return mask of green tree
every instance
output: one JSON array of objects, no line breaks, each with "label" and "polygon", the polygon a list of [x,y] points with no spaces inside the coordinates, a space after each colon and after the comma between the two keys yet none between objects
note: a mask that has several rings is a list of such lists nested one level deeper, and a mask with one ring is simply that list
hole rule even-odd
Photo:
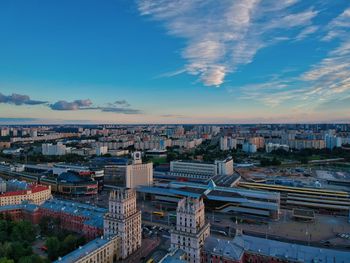
[{"label": "green tree", "polygon": [[0,259],[0,263],[14,263],[14,260],[6,258],[7,257],[3,257],[1,258]]},{"label": "green tree", "polygon": [[30,256],[21,257],[18,262],[19,263],[44,263],[48,261],[44,259],[39,256],[39,255],[34,254]]},{"label": "green tree", "polygon": [[12,247],[11,254],[10,258],[15,260],[16,263],[21,257],[32,255],[32,249],[29,245],[28,243],[19,241],[14,241],[16,242],[12,242],[11,247]]},{"label": "green tree", "polygon": [[77,247],[77,237],[71,234],[69,234],[69,235],[65,237],[62,243],[61,250],[62,253],[59,253],[64,255],[67,254],[73,250]]},{"label": "green tree", "polygon": [[2,242],[4,243],[0,243],[0,257],[9,257],[11,255],[12,251],[12,247],[10,242]]},{"label": "green tree", "polygon": [[51,260],[54,260],[59,256],[60,252],[60,243],[57,237],[50,237],[46,239],[46,244],[48,251],[48,255]]}]

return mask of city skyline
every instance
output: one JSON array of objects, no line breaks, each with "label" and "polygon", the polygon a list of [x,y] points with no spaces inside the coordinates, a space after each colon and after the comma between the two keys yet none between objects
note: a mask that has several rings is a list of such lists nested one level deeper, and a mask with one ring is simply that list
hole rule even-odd
[{"label": "city skyline", "polygon": [[219,6],[216,1],[168,1],[164,0],[114,1],[104,1],[103,5],[97,1],[16,1],[0,2],[0,28],[3,40],[0,45],[0,124],[99,123],[180,123],[285,123],[350,122],[350,86],[350,4],[345,1],[318,1],[308,2],[295,0],[269,1],[248,0],[242,1],[222,1]]}]

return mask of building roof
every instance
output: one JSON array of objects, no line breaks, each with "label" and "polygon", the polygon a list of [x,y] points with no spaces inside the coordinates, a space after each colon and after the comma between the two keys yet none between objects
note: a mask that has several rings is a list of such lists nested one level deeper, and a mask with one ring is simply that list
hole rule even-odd
[{"label": "building roof", "polygon": [[[185,182],[170,182],[167,188],[163,187],[141,186],[136,191],[147,193],[160,195],[177,196],[179,195],[182,196],[198,198],[203,196],[209,200],[213,200],[227,202],[236,202],[249,204],[250,207],[259,208],[263,208],[275,210],[279,210],[278,200],[279,202],[279,193],[274,193],[261,191],[247,190],[239,188],[219,187],[214,184],[211,180],[207,185],[197,183]],[[252,200],[256,198],[263,200],[272,200],[272,202]]]},{"label": "building roof", "polygon": [[28,201],[24,201],[20,204],[8,205],[0,206],[0,212],[2,212],[14,210],[25,210],[31,212],[33,212],[38,209],[38,205],[37,205],[30,203],[26,202]]},{"label": "building roof", "polygon": [[96,238],[83,246],[73,251],[61,258],[60,258],[54,262],[57,263],[73,263],[84,257],[89,254],[105,245],[109,242],[110,242],[110,239],[104,238]]},{"label": "building roof", "polygon": [[84,223],[99,228],[103,228],[103,217],[107,210],[107,209],[81,203],[66,200],[56,199],[51,199],[44,202],[40,207],[42,208],[51,210],[59,212],[66,213],[77,216],[81,216],[86,218]]},{"label": "building roof", "polygon": [[204,247],[203,250],[208,253],[212,255],[216,255],[221,257],[227,259],[238,261],[242,258],[244,252],[244,248],[233,240],[224,239],[220,239],[209,236],[205,241]]},{"label": "building roof", "polygon": [[71,172],[64,172],[57,176],[57,181],[63,182],[64,181],[70,183],[79,183],[90,182],[94,182],[94,180],[90,177],[84,176],[80,176],[79,174]]},{"label": "building roof", "polygon": [[250,252],[277,258],[281,259],[285,259],[308,263],[320,262],[321,263],[343,263],[350,262],[350,252],[331,249],[322,248],[289,243],[273,240],[256,237],[245,235],[237,235],[233,241],[239,244],[244,244],[244,249]]},{"label": "building roof", "polygon": [[183,250],[179,249],[174,249],[176,250],[172,251],[163,257],[159,262],[162,263],[186,263],[187,261],[183,259],[185,254],[185,252]]},{"label": "building roof", "polygon": [[41,191],[47,190],[50,188],[47,186],[35,184],[29,184],[28,187],[28,189],[24,190],[18,190],[6,192],[0,195],[0,199],[2,197],[12,196],[23,195],[25,195],[29,193],[27,192],[31,190],[32,193],[42,192]]}]

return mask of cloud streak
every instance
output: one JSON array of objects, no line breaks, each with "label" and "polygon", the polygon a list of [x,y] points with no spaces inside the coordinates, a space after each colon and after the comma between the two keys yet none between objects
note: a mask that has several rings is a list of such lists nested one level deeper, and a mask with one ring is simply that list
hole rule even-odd
[{"label": "cloud streak", "polygon": [[305,37],[313,32],[312,19],[319,13],[311,8],[292,13],[290,8],[299,2],[296,0],[282,0],[278,1],[272,0],[263,1],[257,0],[223,1],[219,4],[214,0],[138,0],[138,9],[140,14],[162,22],[170,35],[185,39],[186,45],[180,54],[187,61],[183,69],[189,74],[197,76],[205,86],[219,86],[223,84],[228,74],[236,71],[238,67],[252,62],[256,54],[260,49],[287,39],[284,35],[291,28],[297,29],[300,38]]},{"label": "cloud streak", "polygon": [[50,108],[53,110],[65,111],[68,110],[80,110],[87,109],[92,105],[92,101],[90,99],[86,99],[84,100],[76,100],[72,102],[68,102],[63,100],[57,102],[53,104],[50,104]]},{"label": "cloud streak", "polygon": [[116,101],[113,103],[107,103],[107,106],[94,106],[92,101],[89,99],[84,99],[82,100],[77,100],[70,102],[62,100],[55,103],[49,105],[49,106],[52,110],[61,111],[66,111],[89,110],[99,110],[103,112],[117,113],[122,114],[140,114],[143,112],[137,109],[130,108],[129,109],[130,105],[126,100],[120,100]]},{"label": "cloud streak", "polygon": [[[345,109],[350,96],[350,36],[344,32],[350,30],[350,7],[329,22],[324,33],[325,37],[321,38],[323,41],[331,36],[338,45],[327,53],[327,55],[317,63],[313,65],[306,71],[299,76],[283,78],[262,83],[247,85],[240,88],[246,98],[259,101],[266,105],[273,107],[292,102],[295,108],[313,109],[320,110],[333,109]],[[306,35],[314,33],[319,28],[309,27],[299,34],[298,38],[302,39]],[[346,107],[350,109],[350,105]]]},{"label": "cloud streak", "polygon": [[142,114],[142,111],[138,109],[130,108],[131,105],[125,100],[118,100],[112,103],[108,103],[104,106],[95,105],[90,99],[83,99],[75,100],[70,102],[65,100],[60,100],[54,103],[49,103],[45,101],[33,100],[27,95],[23,95],[14,93],[10,95],[4,95],[0,92],[0,103],[7,104],[12,104],[17,106],[24,105],[28,105],[33,106],[42,104],[48,107],[52,110],[57,111],[67,111],[98,110],[102,112],[106,112],[124,114]]},{"label": "cloud streak", "polygon": [[0,103],[10,104],[19,105],[36,105],[48,103],[45,101],[33,100],[27,95],[23,95],[14,93],[10,95],[5,95],[1,93],[0,94]]}]

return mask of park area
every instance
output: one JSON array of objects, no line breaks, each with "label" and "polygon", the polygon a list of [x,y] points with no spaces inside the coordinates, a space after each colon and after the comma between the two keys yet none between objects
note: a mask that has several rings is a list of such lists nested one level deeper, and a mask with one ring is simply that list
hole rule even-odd
[{"label": "park area", "polygon": [[47,217],[43,217],[38,225],[34,225],[28,221],[12,221],[11,218],[5,217],[0,217],[0,263],[42,263],[51,262],[75,249],[86,242],[85,238],[73,233],[61,229],[59,220]]}]

